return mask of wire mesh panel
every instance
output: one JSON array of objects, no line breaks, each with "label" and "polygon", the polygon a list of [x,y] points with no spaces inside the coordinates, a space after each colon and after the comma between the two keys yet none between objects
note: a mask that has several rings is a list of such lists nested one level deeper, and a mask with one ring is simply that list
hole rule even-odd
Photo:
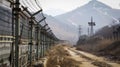
[{"label": "wire mesh panel", "polygon": [[20,16],[20,36],[22,43],[22,44],[27,45],[28,44],[28,40],[29,36],[28,37],[29,33],[29,21],[27,17]]},{"label": "wire mesh panel", "polygon": [[38,22],[42,19],[44,18],[43,13],[42,12],[38,14],[34,17],[36,17],[36,21]]},{"label": "wire mesh panel", "polygon": [[40,23],[42,27],[46,25],[45,21],[43,21]]},{"label": "wire mesh panel", "polygon": [[[11,14],[10,10],[11,11],[10,9],[6,8],[1,5],[0,6],[0,62],[2,59],[4,63],[5,61],[7,63],[8,62],[8,58],[10,54],[10,50],[12,50],[10,48],[12,40],[11,42],[11,40],[12,36],[10,35],[12,34],[11,29],[12,31],[11,26],[11,18],[12,18]],[[1,65],[1,61],[0,63]]]},{"label": "wire mesh panel", "polygon": [[9,35],[10,37],[11,33],[11,18],[12,18],[10,10],[8,10],[0,6],[0,35]]}]

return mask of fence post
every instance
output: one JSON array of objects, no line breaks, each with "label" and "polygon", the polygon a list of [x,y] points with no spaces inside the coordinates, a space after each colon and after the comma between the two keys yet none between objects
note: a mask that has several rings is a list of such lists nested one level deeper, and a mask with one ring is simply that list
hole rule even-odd
[{"label": "fence post", "polygon": [[19,37],[20,33],[20,29],[19,24],[20,26],[19,17],[19,13],[21,9],[19,8],[20,2],[19,4],[19,0],[15,0],[15,5],[14,9],[15,15],[14,13],[15,19],[15,67],[19,67],[19,42],[20,38]]},{"label": "fence post", "polygon": [[11,67],[14,67],[14,50],[15,44],[14,46],[15,42],[15,38],[14,40],[15,34],[15,30],[14,26],[15,28],[14,21],[14,17],[15,19],[14,14],[14,5],[11,1],[12,9],[12,42],[11,55]]},{"label": "fence post", "polygon": [[39,52],[38,48],[39,50],[38,46],[39,42],[39,37],[38,39],[39,35],[38,37],[39,31],[39,27],[37,23],[36,30],[36,60],[38,60],[38,50]]},{"label": "fence post", "polygon": [[30,61],[30,67],[32,63],[32,51],[33,39],[33,33],[32,35],[33,31],[33,23],[32,19],[34,18],[30,18],[29,24],[30,26],[30,43],[29,41],[30,49],[30,57],[29,55]]},{"label": "fence post", "polygon": [[[40,50],[41,54],[40,56],[42,59],[43,55],[43,35],[41,31],[41,37],[40,35],[41,40],[40,38],[41,42],[41,52]],[[41,30],[42,32],[42,29]]]}]

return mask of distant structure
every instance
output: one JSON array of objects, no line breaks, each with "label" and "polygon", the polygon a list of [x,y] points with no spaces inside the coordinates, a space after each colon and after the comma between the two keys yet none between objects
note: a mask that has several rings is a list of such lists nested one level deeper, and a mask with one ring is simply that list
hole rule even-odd
[{"label": "distant structure", "polygon": [[96,0],[90,0],[93,1],[98,1]]},{"label": "distant structure", "polygon": [[79,37],[80,38],[82,30],[81,32],[82,29],[80,24],[78,29],[79,31],[78,35]]},{"label": "distant structure", "polygon": [[90,35],[89,28],[88,26],[88,37]]},{"label": "distant structure", "polygon": [[93,22],[93,17],[91,17],[91,22],[88,22],[88,25],[92,28],[90,30],[90,34],[88,35],[92,36],[94,33],[93,25],[94,27],[96,25],[94,21]]}]

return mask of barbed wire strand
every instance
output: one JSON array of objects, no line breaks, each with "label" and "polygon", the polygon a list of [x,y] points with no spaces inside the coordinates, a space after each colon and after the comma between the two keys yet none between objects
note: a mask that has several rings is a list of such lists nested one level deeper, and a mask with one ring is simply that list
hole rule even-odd
[{"label": "barbed wire strand", "polygon": [[28,3],[28,8],[31,8],[35,13],[36,9],[37,8],[33,7],[35,6],[30,3],[32,1],[25,0],[23,1],[26,1],[27,5]]},{"label": "barbed wire strand", "polygon": [[33,1],[29,3],[33,4],[34,7],[38,10],[40,10],[38,6],[35,1],[36,0],[33,0]]},{"label": "barbed wire strand", "polygon": [[27,3],[23,1],[25,0],[21,0],[21,4],[26,7],[31,11],[33,12],[34,11],[30,8],[27,7],[30,5],[26,4]]}]

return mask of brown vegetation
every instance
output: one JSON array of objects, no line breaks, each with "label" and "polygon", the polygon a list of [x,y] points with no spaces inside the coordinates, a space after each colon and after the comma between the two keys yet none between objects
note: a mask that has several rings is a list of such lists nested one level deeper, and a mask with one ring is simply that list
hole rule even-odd
[{"label": "brown vegetation", "polygon": [[94,65],[100,67],[112,67],[112,66],[104,62],[103,62],[96,61],[91,63]]},{"label": "brown vegetation", "polygon": [[[80,50],[82,50],[96,54],[96,55],[100,56],[103,55],[101,56],[106,56],[107,58],[120,61],[120,52],[119,54],[120,50],[120,41],[116,40],[118,41],[112,40],[105,40],[107,39],[101,40],[97,40],[96,42],[96,39],[90,39],[90,41],[88,40],[87,39],[86,44],[81,45],[83,44],[77,45],[77,49]],[[90,43],[93,42],[95,43]],[[92,40],[94,41],[91,41]]]},{"label": "brown vegetation", "polygon": [[49,57],[48,58],[46,66],[49,67],[79,67],[80,62],[78,62],[68,56],[71,56],[69,54],[62,46],[58,45],[59,46],[56,46],[52,48],[51,49],[50,51],[45,54]]}]

